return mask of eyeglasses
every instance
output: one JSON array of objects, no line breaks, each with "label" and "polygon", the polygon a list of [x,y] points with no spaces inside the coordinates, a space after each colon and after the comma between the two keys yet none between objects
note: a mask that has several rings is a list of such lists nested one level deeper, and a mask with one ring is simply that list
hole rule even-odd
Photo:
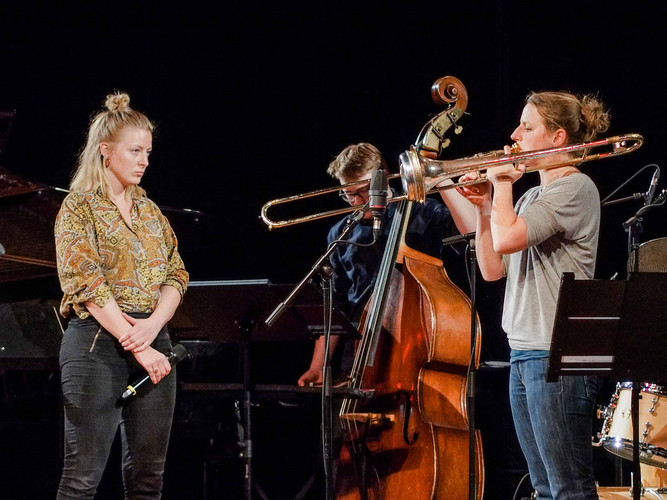
[{"label": "eyeglasses", "polygon": [[366,186],[354,192],[350,192],[343,190],[339,190],[339,196],[351,204],[357,197],[363,197],[369,193],[370,186]]}]

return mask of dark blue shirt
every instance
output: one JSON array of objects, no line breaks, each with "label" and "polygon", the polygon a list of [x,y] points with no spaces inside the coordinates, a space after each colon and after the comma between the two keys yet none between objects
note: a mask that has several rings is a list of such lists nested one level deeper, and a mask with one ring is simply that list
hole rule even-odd
[{"label": "dark blue shirt", "polygon": [[[394,215],[397,207],[397,203],[390,203],[383,217],[381,233],[376,244],[369,247],[363,247],[347,244],[339,244],[330,257],[333,269],[332,287],[336,304],[352,322],[358,321],[366,303],[370,297],[386,244]],[[428,197],[425,204],[413,203],[410,222],[407,229],[405,242],[409,247],[434,257],[441,258],[442,238],[458,234],[449,211],[445,205]],[[372,220],[362,220],[351,232],[347,240],[352,242],[369,243],[373,241]],[[328,235],[328,244],[338,238],[345,225],[346,217],[332,227]]]}]

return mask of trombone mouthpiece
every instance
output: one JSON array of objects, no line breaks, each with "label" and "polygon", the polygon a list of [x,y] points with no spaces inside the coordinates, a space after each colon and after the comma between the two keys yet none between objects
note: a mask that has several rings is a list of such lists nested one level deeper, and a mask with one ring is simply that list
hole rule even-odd
[{"label": "trombone mouthpiece", "polygon": [[510,147],[510,153],[518,153],[522,151],[520,146],[515,141]]}]

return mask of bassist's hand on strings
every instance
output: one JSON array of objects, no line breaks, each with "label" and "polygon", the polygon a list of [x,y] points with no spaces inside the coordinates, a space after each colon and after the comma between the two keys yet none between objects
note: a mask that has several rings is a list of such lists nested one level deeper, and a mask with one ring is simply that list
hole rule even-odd
[{"label": "bassist's hand on strings", "polygon": [[297,385],[302,387],[307,386],[321,385],[323,380],[323,376],[322,367],[319,368],[311,366],[297,381]]}]

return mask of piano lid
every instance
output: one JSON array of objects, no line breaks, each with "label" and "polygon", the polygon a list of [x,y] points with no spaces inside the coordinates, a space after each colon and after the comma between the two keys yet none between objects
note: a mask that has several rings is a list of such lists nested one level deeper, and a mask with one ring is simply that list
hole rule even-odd
[{"label": "piano lid", "polygon": [[[8,171],[0,166],[0,197],[13,196],[38,191],[49,187],[34,183]],[[16,111],[12,111],[0,110],[0,155],[1,157],[5,149],[12,126]],[[2,237],[2,233],[0,233],[0,238]]]},{"label": "piano lid", "polygon": [[0,197],[0,243],[6,252],[0,258],[0,282],[11,282],[56,275],[55,243],[53,230],[54,222],[64,196],[56,191],[48,189],[6,197]]},{"label": "piano lid", "polygon": [[5,169],[0,166],[0,198],[2,198],[35,192],[45,189],[49,189],[48,187],[37,184],[27,180]]}]

